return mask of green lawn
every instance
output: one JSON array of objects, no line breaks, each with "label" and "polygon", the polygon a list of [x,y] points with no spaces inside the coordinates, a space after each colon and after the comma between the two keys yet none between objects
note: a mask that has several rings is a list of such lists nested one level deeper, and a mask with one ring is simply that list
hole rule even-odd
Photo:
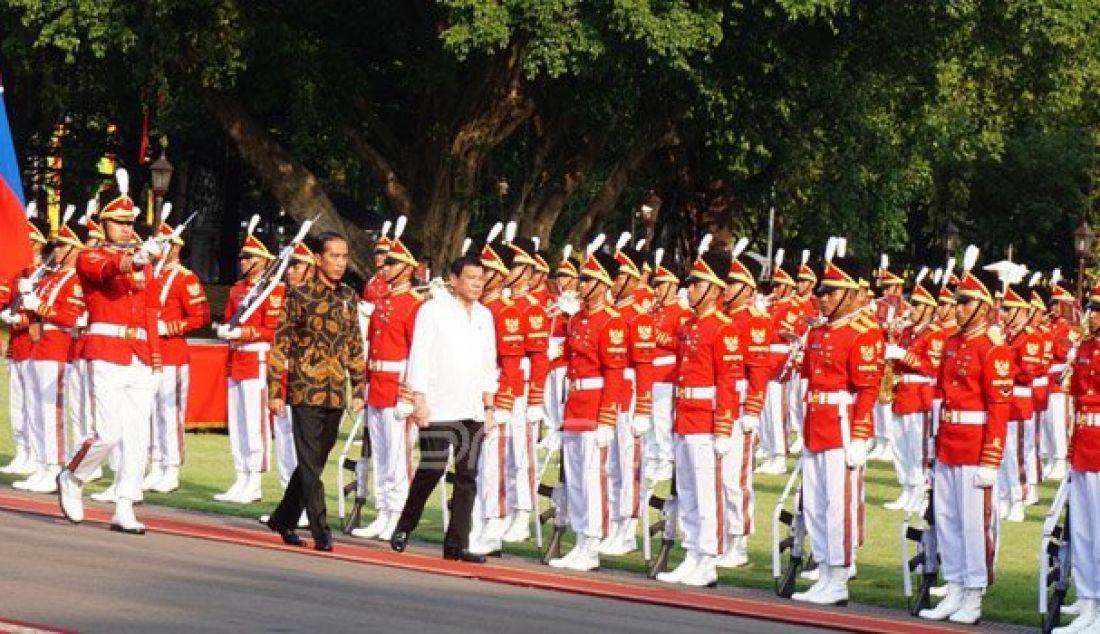
[{"label": "green lawn", "polygon": [[[882,509],[882,504],[898,495],[892,466],[886,463],[876,463],[869,467],[866,486],[868,540],[858,556],[858,576],[850,585],[852,601],[896,608],[905,608],[901,585],[898,536],[902,515]],[[264,502],[244,506],[215,502],[210,496],[225,489],[234,477],[227,435],[201,433],[187,435],[187,460],[182,472],[182,488],[171,494],[146,493],[146,503],[199,511],[253,518],[272,509],[279,496],[279,486],[275,472],[268,473],[264,485]],[[986,597],[984,611],[987,619],[1029,625],[1037,624],[1036,595],[1037,554],[1043,515],[1054,491],[1053,484],[1043,485],[1041,505],[1028,508],[1027,521],[1022,524],[1002,524],[1002,540],[997,581]],[[771,515],[774,503],[785,482],[786,476],[756,476],[757,505],[755,519],[757,532],[750,540],[750,566],[733,571],[722,572],[720,581],[724,584],[758,588],[771,588]],[[0,448],[0,461],[7,463],[12,453],[10,428],[7,413],[7,375],[6,368],[0,370]],[[442,542],[441,518],[437,504],[438,496],[434,497],[415,538],[432,542]],[[643,565],[638,554],[631,557],[605,557],[602,563],[608,567],[641,572]],[[343,441],[341,437],[326,473],[330,517],[335,517],[335,461]],[[533,557],[536,551],[532,544],[509,547],[509,552]],[[108,483],[101,482],[88,485],[88,492],[100,491]],[[14,478],[0,475],[0,483],[7,485]]]}]

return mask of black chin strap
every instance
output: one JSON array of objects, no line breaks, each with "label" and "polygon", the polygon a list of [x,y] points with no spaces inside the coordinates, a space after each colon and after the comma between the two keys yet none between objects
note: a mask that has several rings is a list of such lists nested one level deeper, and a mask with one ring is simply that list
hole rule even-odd
[{"label": "black chin strap", "polygon": [[694,312],[698,306],[706,300],[710,292],[715,288],[713,284],[708,283],[708,287],[704,294],[700,297],[698,301],[690,305],[690,307]]},{"label": "black chin strap", "polygon": [[834,308],[825,318],[831,322],[841,307],[845,306],[849,299],[849,295],[852,291],[848,288],[844,289],[844,294],[842,298],[836,305]]},{"label": "black chin strap", "polygon": [[[977,316],[980,311],[980,306],[978,310],[977,308],[967,319],[964,323],[959,323],[959,330],[965,332],[969,330],[970,325]],[[972,301],[978,301],[977,299]]]}]

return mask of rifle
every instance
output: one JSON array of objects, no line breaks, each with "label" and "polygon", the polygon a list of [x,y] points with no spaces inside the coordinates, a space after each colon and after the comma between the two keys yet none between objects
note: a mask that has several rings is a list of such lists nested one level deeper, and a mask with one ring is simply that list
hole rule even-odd
[{"label": "rifle", "polygon": [[[176,226],[168,236],[153,236],[150,240],[161,242],[167,244],[179,237],[186,228],[198,215],[198,211],[194,211],[180,224]],[[161,258],[154,268],[154,277],[159,277],[164,267],[167,258]]]},{"label": "rifle", "polygon": [[[554,520],[553,530],[545,550],[541,553],[540,560],[544,565],[549,564],[550,560],[561,557],[561,543],[568,524],[568,510],[564,459],[559,466],[559,482],[553,486],[542,484],[538,484],[538,494],[547,497],[551,500],[551,507],[540,515],[537,521],[541,523],[547,521]],[[549,464],[549,455],[545,463]]]},{"label": "rifle", "polygon": [[[362,510],[367,500],[369,492],[369,471],[371,452],[369,437],[369,429],[366,423],[366,408],[364,408],[354,420],[338,460],[340,467],[337,471],[338,517],[343,520],[342,530],[345,534],[349,534],[360,525]],[[355,460],[347,458],[356,440],[361,426],[363,431],[361,455]],[[349,495],[353,496],[350,513],[345,513],[346,499]],[[345,471],[350,471],[353,475],[351,482],[345,483]]]},{"label": "rifle", "polygon": [[[908,510],[902,523],[900,539],[902,560],[903,592],[907,600],[909,613],[914,616],[918,616],[921,610],[931,607],[930,592],[938,577],[940,556],[938,550],[938,541],[936,536],[934,504],[934,488],[928,490],[928,501],[923,516],[926,526],[921,530],[910,525],[914,510]],[[911,575],[919,570],[922,579],[914,600]],[[915,557],[909,557],[909,541],[918,543],[918,551]]]},{"label": "rifle", "polygon": [[657,554],[653,559],[646,576],[650,579],[655,579],[661,573],[667,571],[668,565],[668,558],[675,541],[679,519],[679,514],[676,477],[674,472],[670,484],[670,492],[668,498],[660,498],[656,496],[651,496],[648,501],[648,505],[661,513],[661,519],[647,530],[650,536],[662,535],[660,548]]},{"label": "rifle", "polygon": [[[1069,486],[1072,477],[1071,473],[1061,483],[1044,521],[1043,532],[1040,548],[1040,571],[1038,580],[1039,600],[1038,610],[1042,618],[1042,631],[1047,634],[1058,626],[1072,571],[1072,556],[1070,523]],[[1057,524],[1065,509],[1063,524]]]},{"label": "rifle", "polygon": [[248,320],[282,279],[289,264],[290,258],[296,245],[302,241],[308,233],[312,225],[320,216],[319,214],[315,218],[304,221],[295,237],[282,248],[275,262],[268,266],[255,284],[251,287],[234,312],[227,325],[231,329],[235,329]]},{"label": "rifle", "polygon": [[[803,462],[799,460],[790,476],[778,501],[773,514],[773,541],[772,568],[776,594],[783,598],[789,598],[793,595],[796,581],[803,566],[804,560],[806,530],[802,502],[800,483]],[[786,502],[794,489],[797,482],[799,486],[790,512],[785,508]],[[786,550],[790,551],[788,566],[785,571],[782,566],[781,555]],[[780,539],[780,523],[789,526],[790,533],[786,538]]]}]

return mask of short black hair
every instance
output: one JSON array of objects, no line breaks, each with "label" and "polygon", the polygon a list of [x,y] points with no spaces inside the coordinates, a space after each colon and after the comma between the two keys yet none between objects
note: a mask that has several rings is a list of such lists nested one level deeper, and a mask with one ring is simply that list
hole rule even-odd
[{"label": "short black hair", "polygon": [[314,251],[319,255],[324,253],[329,243],[338,240],[347,243],[347,238],[340,233],[333,231],[325,231],[317,236],[316,242],[319,247]]},{"label": "short black hair", "polygon": [[464,254],[454,259],[450,264],[448,269],[451,275],[455,277],[460,277],[466,267],[475,267],[484,269],[484,265],[481,261],[479,256],[474,254]]}]

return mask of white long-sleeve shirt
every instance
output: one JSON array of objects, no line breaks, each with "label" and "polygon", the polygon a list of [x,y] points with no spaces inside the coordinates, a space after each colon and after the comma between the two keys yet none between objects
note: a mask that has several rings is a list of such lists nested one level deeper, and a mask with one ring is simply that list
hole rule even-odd
[{"label": "white long-sleeve shirt", "polygon": [[491,312],[479,302],[475,302],[469,311],[449,292],[445,292],[425,303],[419,310],[414,330],[408,362],[407,384],[414,393],[424,393],[427,402],[430,422],[468,420],[484,421],[484,393],[496,393],[498,376],[496,361],[495,330]]}]

